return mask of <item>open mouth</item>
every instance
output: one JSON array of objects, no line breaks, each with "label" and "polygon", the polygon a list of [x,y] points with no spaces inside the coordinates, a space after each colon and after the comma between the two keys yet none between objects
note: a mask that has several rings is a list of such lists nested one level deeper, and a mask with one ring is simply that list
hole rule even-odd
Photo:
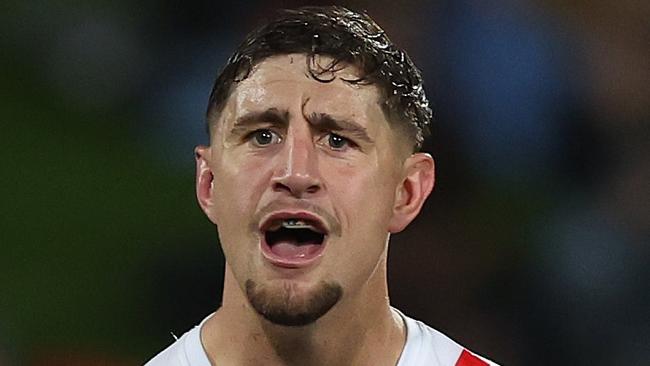
[{"label": "open mouth", "polygon": [[296,217],[279,217],[268,220],[262,229],[264,237],[263,251],[266,257],[276,264],[284,266],[298,266],[318,257],[321,253],[327,236],[327,232],[322,223],[318,220],[314,218]]}]

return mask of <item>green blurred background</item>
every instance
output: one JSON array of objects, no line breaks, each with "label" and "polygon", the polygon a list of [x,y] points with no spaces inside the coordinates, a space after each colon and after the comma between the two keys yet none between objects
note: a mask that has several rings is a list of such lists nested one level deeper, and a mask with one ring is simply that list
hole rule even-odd
[{"label": "green blurred background", "polygon": [[[648,43],[650,8],[644,1],[469,1],[358,1],[338,2],[370,13],[424,70],[427,91],[436,106],[437,120],[426,149],[435,155],[438,173],[436,190],[414,225],[393,240],[390,256],[390,284],[393,303],[409,315],[420,318],[478,352],[506,365],[647,365],[650,361],[650,206],[648,196],[649,167],[650,68]],[[193,145],[206,142],[203,114],[214,76],[245,33],[273,14],[274,9],[306,4],[300,1],[221,2],[217,1],[25,1],[0,4],[1,89],[0,152],[2,212],[0,216],[0,365],[140,365],[195,324],[220,304],[223,260],[214,229],[200,211],[194,199]]]}]

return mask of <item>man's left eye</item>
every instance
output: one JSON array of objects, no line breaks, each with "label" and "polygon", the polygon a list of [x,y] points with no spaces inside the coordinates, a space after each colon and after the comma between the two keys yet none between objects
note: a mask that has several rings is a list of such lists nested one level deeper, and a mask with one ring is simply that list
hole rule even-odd
[{"label": "man's left eye", "polygon": [[351,144],[350,140],[346,138],[339,135],[333,133],[329,133],[327,136],[328,140],[327,142],[330,148],[334,149],[335,150],[341,150],[347,147]]}]

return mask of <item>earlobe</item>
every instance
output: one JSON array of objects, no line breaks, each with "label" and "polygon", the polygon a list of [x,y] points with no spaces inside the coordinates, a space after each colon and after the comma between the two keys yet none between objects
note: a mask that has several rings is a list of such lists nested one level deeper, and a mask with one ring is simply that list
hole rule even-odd
[{"label": "earlobe", "polygon": [[214,177],[210,167],[209,161],[210,155],[209,156],[210,148],[205,146],[199,146],[195,148],[196,174],[196,194],[199,205],[208,217],[210,218],[210,210],[213,204],[212,194]]},{"label": "earlobe", "polygon": [[409,157],[404,164],[404,168],[405,176],[396,191],[395,202],[389,228],[390,233],[396,233],[405,229],[412,220],[416,217],[433,188],[435,180],[435,166],[433,158],[429,154],[423,153],[416,153]]}]

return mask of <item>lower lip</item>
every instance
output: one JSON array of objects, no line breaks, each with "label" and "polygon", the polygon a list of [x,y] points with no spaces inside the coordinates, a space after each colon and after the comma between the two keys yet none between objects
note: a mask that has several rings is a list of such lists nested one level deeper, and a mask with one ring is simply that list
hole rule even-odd
[{"label": "lower lip", "polygon": [[322,244],[318,245],[318,247],[296,256],[289,256],[279,255],[274,252],[265,240],[264,235],[262,235],[261,244],[261,252],[265,259],[273,265],[278,267],[287,268],[302,268],[310,266],[319,260],[322,256],[327,238],[325,238]]}]

